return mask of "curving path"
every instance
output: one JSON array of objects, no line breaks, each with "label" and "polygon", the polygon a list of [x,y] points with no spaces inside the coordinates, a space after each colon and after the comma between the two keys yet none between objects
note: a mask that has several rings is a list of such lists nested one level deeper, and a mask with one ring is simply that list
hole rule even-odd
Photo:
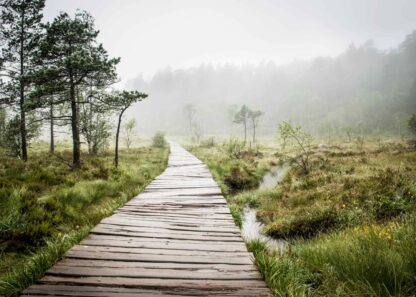
[{"label": "curving path", "polygon": [[128,202],[113,215],[101,221],[82,242],[70,249],[61,260],[52,267],[43,278],[23,292],[25,296],[115,296],[119,297],[144,296],[267,296],[269,291],[252,261],[252,255],[248,252],[240,234],[240,230],[235,226],[225,200],[206,166],[198,159],[177,144],[172,143],[168,166],[164,173],[156,178],[142,193]]}]

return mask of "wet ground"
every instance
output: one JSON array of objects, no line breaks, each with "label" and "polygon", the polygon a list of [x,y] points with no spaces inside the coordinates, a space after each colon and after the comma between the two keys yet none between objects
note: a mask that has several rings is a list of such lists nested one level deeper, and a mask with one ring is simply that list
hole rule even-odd
[{"label": "wet ground", "polygon": [[[275,239],[263,233],[264,224],[256,218],[256,210],[247,206],[244,211],[243,218],[243,223],[241,231],[243,237],[246,241],[257,240],[265,242],[270,250],[274,250],[281,253],[285,251],[288,247],[288,243],[281,239]],[[282,166],[274,166],[264,177],[259,187],[259,190],[271,189],[277,186],[278,183],[282,180],[289,168],[286,164]]]}]

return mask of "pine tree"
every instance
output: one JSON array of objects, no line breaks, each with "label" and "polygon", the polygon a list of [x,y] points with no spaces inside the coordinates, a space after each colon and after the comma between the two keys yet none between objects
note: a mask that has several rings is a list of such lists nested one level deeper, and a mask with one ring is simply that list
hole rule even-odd
[{"label": "pine tree", "polygon": [[119,111],[118,118],[118,122],[117,126],[116,135],[115,152],[114,163],[117,168],[118,165],[118,156],[119,138],[120,130],[122,119],[124,113],[130,106],[136,102],[142,101],[144,99],[148,97],[148,95],[137,91],[115,91],[112,95],[107,97],[107,105],[114,108]]},{"label": "pine tree", "polygon": [[3,42],[2,63],[1,76],[5,78],[5,82],[2,86],[2,92],[1,103],[5,103],[14,107],[18,110],[18,124],[20,137],[21,151],[20,157],[26,161],[28,158],[27,148],[28,144],[26,116],[28,108],[27,96],[31,88],[31,84],[27,77],[30,72],[34,70],[35,66],[33,58],[38,46],[38,42],[42,34],[41,22],[42,18],[42,11],[45,4],[45,0],[5,0],[0,3],[1,12],[0,16],[2,25],[1,32],[1,38]]},{"label": "pine tree", "polygon": [[117,58],[109,58],[107,53],[103,46],[97,42],[98,31],[94,27],[94,19],[86,12],[78,11],[72,19],[67,13],[62,13],[56,17],[52,23],[46,24],[46,34],[40,43],[40,47],[39,60],[43,60],[43,68],[35,74],[35,79],[39,86],[37,92],[38,96],[49,94],[61,94],[63,99],[55,104],[69,103],[70,107],[71,124],[73,148],[73,157],[72,164],[73,168],[81,168],[81,162],[79,112],[79,105],[83,103],[81,97],[77,95],[82,89],[88,86],[104,87],[114,83],[117,77],[115,67],[121,59]]}]

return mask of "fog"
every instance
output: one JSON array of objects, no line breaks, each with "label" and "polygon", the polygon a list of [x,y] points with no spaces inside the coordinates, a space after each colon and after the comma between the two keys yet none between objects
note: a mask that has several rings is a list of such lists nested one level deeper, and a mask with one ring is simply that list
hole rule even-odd
[{"label": "fog", "polygon": [[96,25],[100,30],[100,40],[111,55],[121,57],[119,72],[122,79],[118,86],[148,92],[149,98],[131,108],[126,116],[137,120],[139,135],[150,135],[159,130],[175,135],[189,135],[189,128],[184,113],[185,104],[194,104],[196,111],[196,121],[205,135],[241,135],[241,129],[231,122],[229,111],[234,106],[247,105],[251,108],[264,111],[259,128],[260,136],[273,136],[280,121],[289,119],[302,125],[315,134],[343,133],[347,130],[357,133],[401,135],[406,129],[406,118],[416,110],[416,33],[416,1],[322,1],[132,1],[91,1],[47,1],[44,19],[49,20],[60,10],[73,11],[77,8],[88,10],[96,19]]}]

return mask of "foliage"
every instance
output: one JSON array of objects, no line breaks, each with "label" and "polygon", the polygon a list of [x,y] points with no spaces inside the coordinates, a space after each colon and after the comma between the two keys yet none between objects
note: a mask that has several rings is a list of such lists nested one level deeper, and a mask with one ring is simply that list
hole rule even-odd
[{"label": "foliage", "polygon": [[289,122],[282,122],[279,126],[279,134],[283,142],[283,147],[290,145],[294,146],[296,149],[295,156],[285,155],[290,161],[298,166],[302,171],[302,173],[306,175],[310,172],[311,166],[310,158],[311,152],[312,136],[302,130],[301,126],[293,125]]},{"label": "foliage", "polygon": [[242,105],[239,111],[238,111],[234,114],[234,118],[233,122],[238,124],[242,124],[244,128],[244,142],[248,141],[247,140],[247,126],[249,119],[250,110],[246,105]]},{"label": "foliage", "polygon": [[255,154],[252,152],[243,150],[244,146],[243,142],[238,140],[230,140],[228,141],[213,147],[199,146],[190,147],[189,150],[206,163],[210,170],[221,187],[224,193],[234,193],[254,188],[258,186],[261,180],[263,175],[270,166],[270,158],[257,153],[257,157],[262,158],[261,160],[254,161]]},{"label": "foliage", "polygon": [[227,154],[229,158],[236,159],[238,159],[242,157],[244,148],[245,147],[245,143],[237,139],[229,139],[229,141],[224,143],[223,145],[223,149],[226,154]]},{"label": "foliage", "polygon": [[80,127],[80,132],[84,137],[88,147],[88,152],[91,154],[97,154],[101,150],[105,149],[109,145],[108,141],[111,135],[111,126],[108,120],[109,114],[105,112],[100,110],[95,110],[94,104],[83,104],[80,109],[79,113]]},{"label": "foliage", "polygon": [[152,146],[157,148],[161,148],[165,147],[167,143],[165,139],[165,134],[163,132],[157,131],[159,132],[156,132],[152,139]]},{"label": "foliage", "polygon": [[[23,152],[23,147],[21,135],[21,129],[20,125],[21,121],[19,116],[15,115],[14,117],[9,120],[6,124],[4,128],[3,135],[4,140],[0,145],[7,150],[11,156],[19,157],[23,157],[22,150]],[[40,125],[37,123],[31,124],[33,125],[26,126],[25,135],[27,143],[39,136],[40,132]],[[34,118],[31,114],[28,119]]]},{"label": "foliage", "polygon": [[23,0],[8,0],[0,2],[0,15],[1,23],[0,38],[4,44],[1,44],[2,50],[0,77],[8,77],[7,82],[3,85],[1,90],[3,94],[0,98],[0,104],[7,104],[18,110],[18,116],[13,119],[18,128],[19,141],[15,139],[14,143],[9,145],[16,147],[16,143],[19,143],[19,149],[15,151],[22,159],[26,161],[28,157],[27,148],[28,145],[26,115],[29,106],[27,96],[32,90],[32,85],[28,77],[29,73],[34,71],[37,67],[34,57],[37,50],[38,41],[42,34],[41,26],[42,12],[45,4],[45,0],[35,0],[31,1]]},{"label": "foliage", "polygon": [[212,136],[208,138],[201,141],[199,145],[200,147],[209,148],[215,147],[216,143],[215,142],[214,136],[213,138]]},{"label": "foliage", "polygon": [[[408,122],[408,128],[415,137],[416,135],[416,114],[413,114],[410,118]],[[413,144],[416,148],[416,140],[413,140]]]},{"label": "foliage", "polygon": [[132,117],[124,126],[125,138],[125,142],[127,149],[130,149],[132,142],[133,131],[136,126],[136,120],[133,118]]},{"label": "foliage", "polygon": [[248,115],[253,131],[253,143],[257,142],[256,141],[256,130],[258,126],[260,117],[264,114],[264,112],[259,110],[249,110],[249,114]]},{"label": "foliage", "polygon": [[72,19],[67,13],[62,12],[50,23],[45,24],[46,33],[39,43],[39,53],[37,58],[42,68],[32,75],[32,79],[36,84],[37,90],[34,95],[38,100],[38,108],[50,103],[44,100],[44,95],[61,95],[62,99],[54,104],[69,104],[73,145],[73,168],[81,168],[80,133],[80,127],[78,114],[80,99],[76,94],[76,90],[81,90],[85,87],[104,87],[114,82],[116,78],[115,66],[119,63],[119,58],[110,59],[105,49],[97,41],[98,32],[95,28],[93,18],[86,12],[77,11]]},{"label": "foliage", "polygon": [[119,143],[119,137],[123,113],[133,104],[141,101],[148,97],[148,95],[135,90],[133,91],[128,91],[124,90],[122,91],[113,91],[113,93],[108,96],[104,96],[104,101],[109,107],[114,108],[119,112],[118,116],[118,120],[116,132],[115,147],[115,151],[114,162],[116,167],[118,166],[119,158],[118,159]]}]

